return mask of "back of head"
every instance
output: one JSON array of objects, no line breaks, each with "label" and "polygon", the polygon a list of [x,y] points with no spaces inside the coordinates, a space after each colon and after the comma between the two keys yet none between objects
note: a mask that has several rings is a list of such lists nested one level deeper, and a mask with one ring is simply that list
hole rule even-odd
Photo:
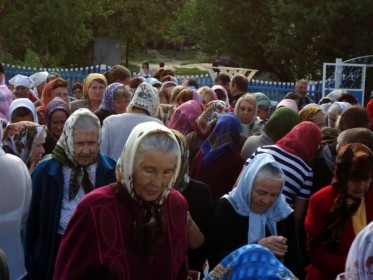
[{"label": "back of head", "polygon": [[246,93],[248,90],[249,81],[248,81],[247,77],[241,74],[237,74],[232,78],[231,83],[232,85],[236,85],[239,91],[244,92]]},{"label": "back of head", "polygon": [[340,147],[344,146],[346,144],[355,143],[359,143],[363,144],[373,151],[373,132],[371,131],[367,128],[350,128],[352,129],[347,129],[341,132],[338,137],[337,140],[338,144],[337,149]]},{"label": "back of head", "polygon": [[270,108],[271,106],[271,102],[269,98],[264,94],[260,92],[253,93],[254,97],[255,95],[257,106],[258,106],[258,110]]},{"label": "back of head", "polygon": [[296,125],[300,123],[300,117],[298,113],[292,109],[286,107],[282,107],[275,110],[275,112],[271,116],[269,120],[266,124],[264,130],[267,135],[275,142],[283,137]]},{"label": "back of head", "polygon": [[229,75],[225,73],[219,73],[214,80],[215,85],[216,84],[223,85],[227,84],[231,82],[231,79]]},{"label": "back of head", "polygon": [[129,104],[127,108],[127,112],[133,112],[135,107],[136,108],[143,109],[149,116],[153,116],[154,118],[158,112],[160,102],[159,97],[158,91],[154,87],[149,84],[144,82],[139,85]]},{"label": "back of head", "polygon": [[115,83],[113,82],[123,81],[131,77],[131,73],[130,70],[125,67],[121,65],[115,65],[108,71],[104,73],[105,78],[107,79],[107,83],[110,84]]},{"label": "back of head", "polygon": [[369,128],[370,126],[370,118],[368,113],[364,107],[360,106],[352,106],[344,111],[341,115],[339,120],[338,129],[341,131],[343,131],[350,128],[355,128],[360,127]]}]

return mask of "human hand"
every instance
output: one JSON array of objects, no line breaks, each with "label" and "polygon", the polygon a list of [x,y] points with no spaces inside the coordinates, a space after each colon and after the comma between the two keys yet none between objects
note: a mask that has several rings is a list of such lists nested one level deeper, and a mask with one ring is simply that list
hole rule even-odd
[{"label": "human hand", "polygon": [[281,236],[271,236],[262,239],[258,241],[258,244],[267,248],[273,252],[276,256],[280,257],[284,257],[288,250],[288,246],[286,244],[287,240],[285,237]]}]

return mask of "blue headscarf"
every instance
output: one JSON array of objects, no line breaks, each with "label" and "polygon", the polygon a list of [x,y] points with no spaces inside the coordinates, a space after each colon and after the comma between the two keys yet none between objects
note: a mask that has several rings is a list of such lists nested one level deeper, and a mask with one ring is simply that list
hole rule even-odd
[{"label": "blue headscarf", "polygon": [[125,86],[121,83],[113,83],[106,87],[106,88],[103,95],[103,98],[99,107],[99,109],[103,109],[108,111],[112,114],[115,114],[114,104],[115,94],[118,88],[122,86],[123,87]]},{"label": "blue headscarf", "polygon": [[238,116],[232,113],[225,113],[220,115],[212,132],[210,135],[201,146],[202,151],[203,155],[203,163],[208,164],[217,159],[227,150],[235,150],[238,143],[240,139],[240,122]]},{"label": "blue headscarf", "polygon": [[[254,243],[265,237],[265,228],[268,227],[272,235],[277,235],[277,230],[276,226],[277,222],[282,220],[289,216],[293,211],[286,201],[285,196],[281,193],[274,203],[265,213],[259,214],[252,212],[250,207],[252,190],[258,173],[265,165],[270,164],[282,171],[280,165],[275,160],[272,155],[266,154],[258,154],[252,159],[243,171],[240,177],[236,188],[235,188],[225,196],[239,215],[249,217],[248,238],[248,243]],[[284,185],[284,181],[283,179],[281,190],[281,192]]]},{"label": "blue headscarf", "polygon": [[207,276],[205,273],[205,279],[209,280],[216,279],[222,279],[220,280],[231,279],[241,280],[250,279],[277,279],[285,280],[296,279],[290,270],[268,249],[262,246],[255,244],[251,244],[249,245],[245,245],[237,249],[224,258]]}]

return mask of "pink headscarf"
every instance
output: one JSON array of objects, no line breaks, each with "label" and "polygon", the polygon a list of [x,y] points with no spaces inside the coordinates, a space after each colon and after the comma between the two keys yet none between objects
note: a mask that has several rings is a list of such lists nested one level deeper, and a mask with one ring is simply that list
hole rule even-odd
[{"label": "pink headscarf", "polygon": [[228,94],[226,90],[223,86],[219,85],[215,85],[212,87],[211,88],[214,92],[216,94],[215,90],[217,89],[222,90],[225,95],[225,100],[224,100],[230,108],[230,106],[231,106],[229,102],[229,99]]},{"label": "pink headscarf", "polygon": [[193,124],[196,120],[201,114],[203,110],[202,106],[196,101],[194,100],[190,100],[177,107],[170,120],[168,127],[172,129],[176,129],[184,135],[188,135],[187,134],[193,131]]},{"label": "pink headscarf", "polygon": [[276,145],[288,152],[299,157],[305,161],[305,162],[309,163],[316,153],[321,141],[322,136],[320,128],[312,122],[308,121],[304,121],[293,127],[291,131],[278,141],[277,140]]},{"label": "pink headscarf", "polygon": [[276,108],[277,109],[281,107],[287,107],[294,110],[294,111],[298,112],[298,108],[296,102],[294,100],[290,99],[285,99],[281,100],[278,104]]}]

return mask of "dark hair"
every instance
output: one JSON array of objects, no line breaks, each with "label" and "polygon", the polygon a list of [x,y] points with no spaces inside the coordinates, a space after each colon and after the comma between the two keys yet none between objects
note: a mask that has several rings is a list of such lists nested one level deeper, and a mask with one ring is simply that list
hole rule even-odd
[{"label": "dark hair", "polygon": [[343,131],[350,128],[362,127],[369,128],[370,126],[370,117],[367,111],[364,107],[360,106],[353,106],[347,109],[341,114],[338,127],[340,131]]},{"label": "dark hair", "polygon": [[190,78],[185,80],[187,83],[186,87],[187,85],[187,87],[192,86],[196,88],[197,89],[199,88],[199,84],[198,84],[197,80]]},{"label": "dark hair", "polygon": [[1,62],[0,64],[0,73],[4,73],[5,71],[5,67]]},{"label": "dark hair", "polygon": [[338,99],[337,101],[342,102],[347,102],[351,104],[352,105],[358,105],[359,103],[358,104],[358,99],[354,96],[348,93],[343,93]]},{"label": "dark hair", "polygon": [[232,85],[236,85],[239,91],[244,92],[244,93],[248,92],[248,87],[249,83],[247,77],[241,74],[237,74],[232,78],[231,83]]},{"label": "dark hair", "polygon": [[23,107],[18,107],[12,112],[11,117],[11,119],[12,123],[14,119],[17,118],[26,118],[24,117],[31,116],[33,120],[34,118],[33,112],[28,109],[29,108]]},{"label": "dark hair", "polygon": [[225,73],[219,73],[214,80],[215,85],[216,84],[220,82],[223,84],[227,84],[231,82],[231,79],[229,75]]},{"label": "dark hair", "polygon": [[159,67],[163,68],[165,65],[165,63],[164,62],[160,62],[159,65]]},{"label": "dark hair", "polygon": [[111,84],[119,80],[120,81],[124,80],[131,77],[131,73],[130,70],[125,67],[121,65],[115,65],[108,71],[104,73],[105,78],[107,79],[107,83],[110,84]]},{"label": "dark hair", "polygon": [[153,77],[159,80],[163,79],[161,78],[168,75],[173,76],[175,76],[175,74],[172,70],[168,69],[160,68],[154,73]]},{"label": "dark hair", "polygon": [[221,89],[218,88],[214,89],[215,94],[216,93],[218,100],[226,101],[226,97],[227,99],[225,92]]},{"label": "dark hair", "polygon": [[179,94],[177,96],[175,100],[178,103],[183,103],[193,99],[193,90],[188,88],[181,90]]}]

